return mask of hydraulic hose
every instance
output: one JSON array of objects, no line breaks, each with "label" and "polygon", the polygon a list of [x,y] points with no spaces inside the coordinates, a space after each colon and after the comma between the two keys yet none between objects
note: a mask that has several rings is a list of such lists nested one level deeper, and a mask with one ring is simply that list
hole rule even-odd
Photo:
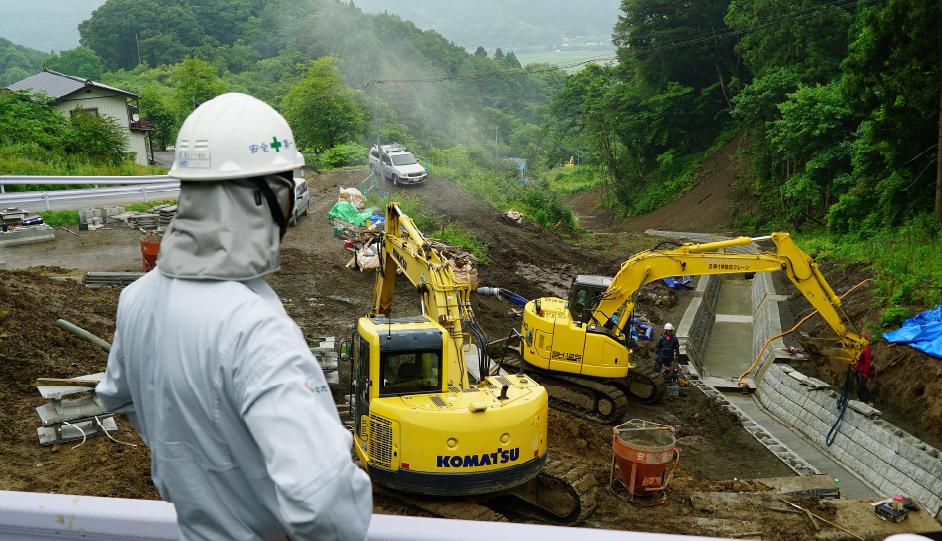
[{"label": "hydraulic hose", "polygon": [[837,401],[836,406],[840,411],[837,419],[829,431],[826,437],[826,445],[829,446],[833,443],[837,435],[849,402],[851,390],[853,387],[853,381],[852,372],[848,370],[848,375],[844,385],[840,396]]}]

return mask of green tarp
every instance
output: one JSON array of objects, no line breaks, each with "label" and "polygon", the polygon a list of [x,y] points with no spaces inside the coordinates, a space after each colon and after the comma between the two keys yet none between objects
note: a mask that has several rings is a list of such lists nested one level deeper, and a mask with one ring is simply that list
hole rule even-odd
[{"label": "green tarp", "polygon": [[340,201],[334,205],[328,214],[328,219],[332,219],[337,218],[355,225],[362,227],[373,214],[373,210],[369,209],[364,211],[359,211],[355,205],[345,201]]}]

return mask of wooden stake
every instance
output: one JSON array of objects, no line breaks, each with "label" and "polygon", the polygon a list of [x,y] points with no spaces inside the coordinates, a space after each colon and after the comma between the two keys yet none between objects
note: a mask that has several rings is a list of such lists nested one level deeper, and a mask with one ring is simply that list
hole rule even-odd
[{"label": "wooden stake", "polygon": [[848,534],[860,541],[865,541],[865,539],[861,537],[854,534],[848,530],[815,514],[796,504],[787,501],[783,499],[778,500],[807,513],[812,517],[817,519]]},{"label": "wooden stake", "polygon": [[100,382],[92,380],[78,380],[58,378],[39,378],[35,381],[36,386],[67,386],[88,387],[93,388]]},{"label": "wooden stake", "polygon": [[79,236],[76,233],[70,230],[63,226],[59,226],[59,228],[75,236]]}]

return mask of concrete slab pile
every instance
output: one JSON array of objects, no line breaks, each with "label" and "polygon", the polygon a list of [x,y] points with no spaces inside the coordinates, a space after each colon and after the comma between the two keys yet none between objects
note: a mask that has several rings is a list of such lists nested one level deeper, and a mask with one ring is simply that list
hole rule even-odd
[{"label": "concrete slab pile", "polygon": [[[108,412],[92,389],[84,386],[58,385],[41,385],[37,387],[42,397],[50,401],[36,409],[43,425],[37,428],[40,445],[45,446],[79,440],[91,437],[114,433],[118,430],[112,413]],[[100,381],[105,373],[98,373],[70,379],[86,381]],[[66,396],[82,395],[73,399],[65,399]]]},{"label": "concrete slab pile", "polygon": [[836,407],[838,395],[833,389],[807,384],[808,380],[789,367],[775,363],[767,369],[756,393],[757,399],[771,414],[791,426],[886,495],[900,494],[914,496],[935,516],[939,516],[942,509],[942,453],[900,429],[878,418],[879,412],[862,404],[855,404],[846,410],[831,445],[827,444],[828,436],[842,412]]},{"label": "concrete slab pile", "polygon": [[321,368],[328,383],[328,386],[332,388],[339,388],[340,384],[338,366],[338,356],[335,345],[335,341],[333,337],[314,337],[308,336],[307,339],[310,351],[314,356]]},{"label": "concrete slab pile", "polygon": [[140,272],[87,272],[83,274],[82,284],[89,288],[116,287],[124,287],[144,275]]}]

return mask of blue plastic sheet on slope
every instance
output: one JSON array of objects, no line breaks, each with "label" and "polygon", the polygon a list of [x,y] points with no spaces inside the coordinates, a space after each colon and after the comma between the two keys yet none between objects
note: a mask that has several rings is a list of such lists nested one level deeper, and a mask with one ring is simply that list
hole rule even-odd
[{"label": "blue plastic sheet on slope", "polygon": [[883,337],[890,342],[899,343],[907,343],[916,349],[935,357],[942,358],[942,304],[932,309],[921,313],[903,322],[901,329],[884,334]]}]

